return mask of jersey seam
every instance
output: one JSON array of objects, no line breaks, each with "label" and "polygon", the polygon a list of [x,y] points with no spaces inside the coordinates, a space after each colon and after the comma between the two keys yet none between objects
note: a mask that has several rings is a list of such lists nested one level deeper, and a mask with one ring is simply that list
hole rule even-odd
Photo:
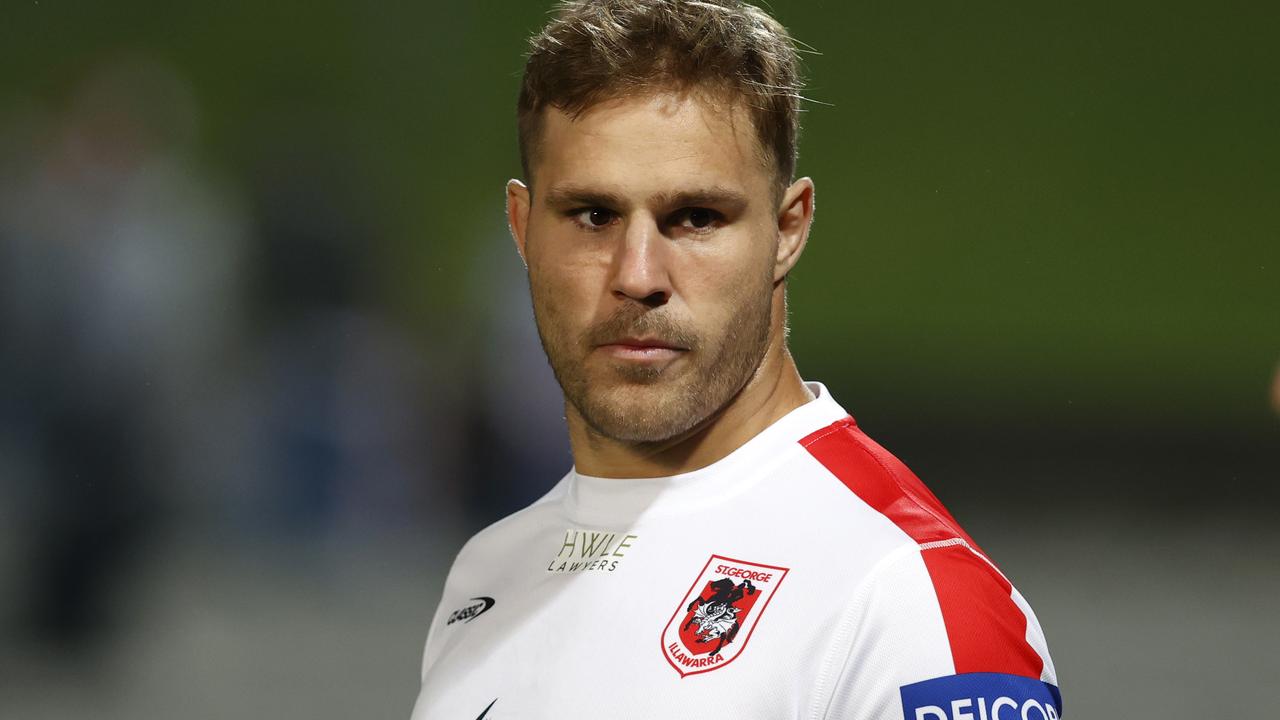
[{"label": "jersey seam", "polygon": [[962,547],[981,560],[992,570],[1012,586],[1012,582],[1009,579],[991,559],[977,549],[965,539],[959,536],[948,539],[919,544],[921,552],[952,547]]},{"label": "jersey seam", "polygon": [[[825,653],[818,675],[810,716],[814,720],[823,720],[828,717],[840,679],[845,676],[851,657],[851,641],[856,623],[855,612],[879,575],[905,557],[920,553],[920,546],[913,541],[889,552],[876,563],[854,589],[842,614],[838,631]],[[831,674],[839,660],[839,667],[833,678]],[[844,645],[843,660],[840,650]]]},{"label": "jersey seam", "polygon": [[958,537],[954,537],[949,539],[929,542],[919,544],[919,548],[923,551],[941,548],[957,546],[963,546],[970,550],[974,549],[962,538]]}]

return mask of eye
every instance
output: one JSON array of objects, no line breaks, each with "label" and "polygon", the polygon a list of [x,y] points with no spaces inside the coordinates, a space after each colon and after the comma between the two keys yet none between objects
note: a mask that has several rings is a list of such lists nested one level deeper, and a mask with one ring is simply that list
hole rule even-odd
[{"label": "eye", "polygon": [[575,223],[589,231],[599,230],[609,225],[615,220],[616,216],[612,211],[601,207],[594,207],[590,208],[583,208],[575,210],[570,213]]},{"label": "eye", "polygon": [[723,216],[716,211],[708,208],[694,207],[680,210],[673,217],[673,224],[697,232],[707,232],[714,229],[723,220]]},{"label": "eye", "polygon": [[688,214],[688,219],[691,225],[697,228],[703,228],[708,226],[715,220],[712,212],[704,208],[692,208]]}]

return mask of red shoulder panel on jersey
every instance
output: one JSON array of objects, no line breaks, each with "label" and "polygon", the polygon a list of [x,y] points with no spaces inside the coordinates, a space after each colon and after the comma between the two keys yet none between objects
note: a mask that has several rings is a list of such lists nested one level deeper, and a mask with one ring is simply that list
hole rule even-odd
[{"label": "red shoulder panel on jersey", "polygon": [[932,492],[899,460],[863,433],[850,416],[801,439],[801,444],[845,485],[871,507],[885,515],[918,543],[942,541],[960,537],[977,550],[977,545],[963,530]]},{"label": "red shoulder panel on jersey", "polygon": [[863,433],[852,418],[845,418],[800,440],[802,446],[860,499],[887,517],[919,544],[961,539],[968,545],[952,544],[922,550],[922,556],[936,591],[957,673],[996,672],[1039,678],[1044,661],[1026,640],[1027,617],[1013,601],[1011,584],[978,553],[982,552],[941,503],[905,465]]}]

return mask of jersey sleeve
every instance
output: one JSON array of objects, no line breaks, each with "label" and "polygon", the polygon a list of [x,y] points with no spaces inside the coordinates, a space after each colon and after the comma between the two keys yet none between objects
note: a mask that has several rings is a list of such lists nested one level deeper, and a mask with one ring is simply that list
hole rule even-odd
[{"label": "jersey sleeve", "polygon": [[831,720],[1056,720],[1062,716],[1062,701],[1043,635],[1031,609],[1003,575],[986,559],[961,538],[907,548],[886,558],[857,592],[846,612],[844,636],[831,667],[838,669],[823,718]]},{"label": "jersey sleeve", "polygon": [[466,541],[459,550],[447,574],[436,608],[428,627],[420,671],[420,679],[425,682],[428,671],[441,652],[441,632],[452,609],[447,602],[458,584],[466,573],[468,562],[478,543],[482,533],[478,533]]}]

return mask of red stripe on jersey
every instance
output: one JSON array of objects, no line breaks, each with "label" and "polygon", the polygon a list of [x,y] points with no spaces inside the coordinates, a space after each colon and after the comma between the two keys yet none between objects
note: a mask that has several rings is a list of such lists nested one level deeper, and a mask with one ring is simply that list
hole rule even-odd
[{"label": "red stripe on jersey", "polygon": [[1026,641],[1027,617],[1013,601],[1011,584],[985,560],[964,546],[956,545],[923,550],[922,556],[935,588],[951,648],[956,673],[994,672],[1018,675],[1040,679],[1044,659]]},{"label": "red stripe on jersey", "polygon": [[1039,678],[1044,661],[1026,640],[1027,617],[1013,601],[1011,584],[988,562],[976,553],[982,552],[941,503],[907,467],[862,432],[851,418],[845,418],[800,440],[803,447],[864,502],[888,518],[920,545],[959,538],[969,545],[949,545],[921,551],[936,592],[957,673],[996,672]]},{"label": "red stripe on jersey", "polygon": [[960,537],[977,550],[976,545],[928,488],[899,460],[864,434],[851,418],[845,418],[802,439],[801,444],[846,486],[870,506],[890,519],[918,543],[941,541]]}]

